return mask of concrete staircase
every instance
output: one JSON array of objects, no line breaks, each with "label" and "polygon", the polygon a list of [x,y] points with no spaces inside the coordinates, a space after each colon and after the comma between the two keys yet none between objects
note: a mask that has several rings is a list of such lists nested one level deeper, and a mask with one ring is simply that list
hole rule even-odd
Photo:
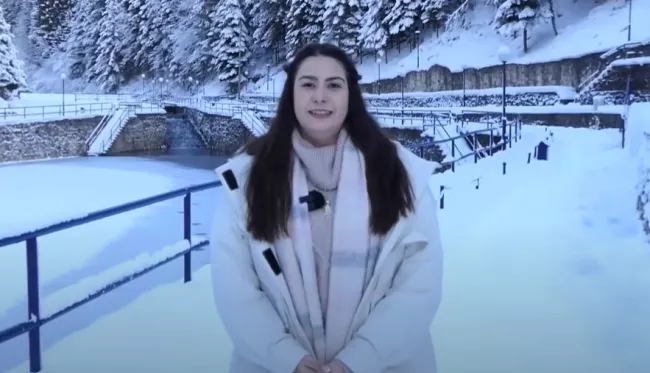
[{"label": "concrete staircase", "polygon": [[575,101],[584,104],[591,104],[593,101],[593,96],[598,92],[605,89],[609,79],[616,72],[622,69],[627,69],[631,66],[640,65],[650,65],[650,39],[642,42],[627,43],[612,49],[600,56],[601,61],[600,66],[593,71],[587,78],[580,83]]}]

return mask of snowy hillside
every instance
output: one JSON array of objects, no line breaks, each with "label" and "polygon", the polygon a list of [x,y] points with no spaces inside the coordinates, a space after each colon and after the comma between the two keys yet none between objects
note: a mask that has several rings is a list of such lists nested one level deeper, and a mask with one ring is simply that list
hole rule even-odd
[{"label": "snowy hillside", "polygon": [[[506,38],[498,34],[493,28],[494,7],[478,0],[474,8],[467,10],[460,24],[454,24],[448,31],[442,32],[437,36],[434,30],[425,30],[419,54],[419,69],[417,49],[409,50],[408,44],[403,46],[400,53],[395,49],[388,51],[388,63],[382,59],[381,68],[381,79],[389,79],[416,70],[425,70],[435,65],[442,65],[455,72],[467,68],[479,68],[501,64],[497,56],[497,49],[502,45],[508,45],[513,53],[512,63],[525,64],[554,61],[568,58],[577,57],[596,52],[603,52],[627,42],[627,29],[629,9],[629,0],[554,0],[558,35],[554,35],[551,23],[542,23],[534,26],[529,33],[528,52],[524,54],[522,46],[522,38]],[[633,2],[631,41],[638,41],[650,39],[650,25],[645,18],[650,12],[650,1],[645,0]],[[375,58],[367,58],[357,66],[362,77],[362,83],[372,82],[376,80],[378,67]],[[284,73],[278,69],[277,73],[270,78],[276,80],[276,91],[284,82]],[[255,86],[255,92],[267,92],[265,78]]]},{"label": "snowy hillside", "polygon": [[[437,63],[458,72],[463,66],[480,67],[497,64],[496,53],[497,47],[507,43],[515,53],[513,63],[529,63],[561,59],[609,49],[627,41],[628,0],[418,0],[405,1],[389,0],[335,0],[324,2],[301,0],[278,2],[274,0],[225,0],[209,2],[202,0],[113,0],[99,1],[63,0],[54,2],[47,0],[3,0],[3,6],[20,58],[25,60],[29,89],[45,92],[60,92],[63,86],[61,76],[66,73],[68,90],[92,92],[190,91],[215,94],[224,90],[267,91],[267,70],[276,78],[276,88],[282,85],[283,74],[279,67],[302,45],[310,41],[319,40],[337,43],[357,60],[365,83],[377,78],[377,56],[381,56],[381,78],[389,78],[414,70],[424,70]],[[650,0],[634,0],[632,19],[632,40],[642,40],[650,36],[650,27],[643,16],[650,13]]]}]

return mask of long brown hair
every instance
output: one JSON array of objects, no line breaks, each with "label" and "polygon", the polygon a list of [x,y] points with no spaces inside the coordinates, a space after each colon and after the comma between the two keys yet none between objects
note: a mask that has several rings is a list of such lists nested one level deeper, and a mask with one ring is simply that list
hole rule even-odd
[{"label": "long brown hair", "polygon": [[296,54],[294,60],[285,67],[287,77],[279,101],[276,114],[266,134],[250,142],[243,150],[254,157],[245,189],[248,208],[247,221],[247,230],[256,239],[271,242],[288,233],[287,225],[292,203],[292,187],[291,183],[293,162],[291,136],[298,123],[294,110],[293,88],[298,68],[306,58],[314,56],[327,56],[340,62],[346,70],[349,93],[349,106],[344,125],[352,142],[364,156],[366,167],[366,176],[370,210],[370,230],[374,233],[380,235],[386,234],[400,218],[414,209],[414,198],[411,184],[406,170],[397,153],[397,149],[394,143],[386,137],[379,125],[367,111],[358,81],[359,75],[351,59],[339,48],[333,45],[313,43],[305,46]]}]

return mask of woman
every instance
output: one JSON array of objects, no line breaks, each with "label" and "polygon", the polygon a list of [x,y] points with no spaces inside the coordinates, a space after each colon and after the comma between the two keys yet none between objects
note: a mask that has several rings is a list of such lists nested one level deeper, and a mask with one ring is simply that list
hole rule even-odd
[{"label": "woman", "polygon": [[442,260],[435,200],[428,182],[436,165],[419,158],[400,145],[388,139],[366,109],[358,82],[359,76],[352,61],[337,47],[326,44],[311,44],[300,50],[287,68],[287,77],[275,117],[267,133],[246,146],[244,152],[216,170],[222,182],[211,240],[213,286],[217,309],[234,346],[230,372],[236,373],[347,372],[358,373],[435,373],[435,359],[429,328],[440,301]]}]

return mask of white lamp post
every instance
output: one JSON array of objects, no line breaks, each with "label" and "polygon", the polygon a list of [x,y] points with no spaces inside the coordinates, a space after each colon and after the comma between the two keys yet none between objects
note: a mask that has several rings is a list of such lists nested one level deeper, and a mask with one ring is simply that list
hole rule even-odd
[{"label": "white lamp post", "polygon": [[60,75],[62,82],[62,113],[64,117],[65,115],[65,83],[66,75],[67,74],[63,73]]},{"label": "white lamp post", "polygon": [[380,84],[381,76],[381,67],[380,69],[381,63],[381,58],[377,58],[376,62],[377,62],[378,69],[377,86],[378,95],[382,94],[381,93],[381,82]]},{"label": "white lamp post", "polygon": [[502,134],[503,148],[505,151],[506,145],[505,141],[506,137],[506,66],[507,62],[511,56],[511,49],[507,46],[503,45],[498,48],[497,53],[498,58],[502,63],[502,83],[503,87],[502,98]]}]

